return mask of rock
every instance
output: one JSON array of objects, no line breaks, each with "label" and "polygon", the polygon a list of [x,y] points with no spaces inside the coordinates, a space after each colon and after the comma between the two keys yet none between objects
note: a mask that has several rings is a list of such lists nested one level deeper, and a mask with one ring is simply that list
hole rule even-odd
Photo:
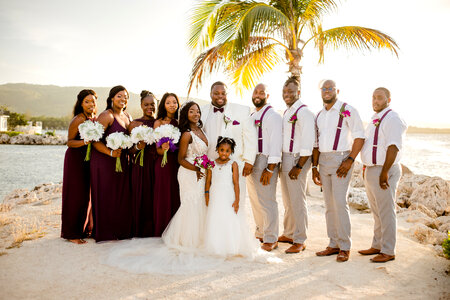
[{"label": "rock", "polygon": [[429,178],[431,177],[423,175],[406,174],[400,178],[399,184],[397,190],[397,196],[398,198],[400,194],[401,195],[407,199],[411,196],[413,192],[418,186],[422,184]]},{"label": "rock", "polygon": [[425,225],[425,226],[437,229],[436,224],[435,226],[434,220],[422,212],[415,210],[408,210],[402,213],[401,212],[401,216],[405,218],[407,222],[412,223],[417,223]]},{"label": "rock", "polygon": [[443,224],[450,223],[450,216],[440,216],[435,219],[435,224],[436,222],[437,227],[439,227]]},{"label": "rock", "polygon": [[443,247],[440,245],[435,245],[434,244],[433,249],[436,251],[437,255],[444,257],[443,251]]},{"label": "rock", "polygon": [[7,134],[1,134],[0,137],[0,144],[8,144],[10,139],[9,135]]},{"label": "rock", "polygon": [[437,214],[436,213],[425,206],[422,204],[417,202],[412,204],[407,208],[410,210],[417,210],[425,214],[429,217],[435,219],[433,218],[437,218]]},{"label": "rock", "polygon": [[28,134],[21,134],[10,138],[9,141],[10,144],[15,144],[36,145],[63,145],[67,143],[67,137],[59,136],[42,135]]},{"label": "rock", "polygon": [[365,211],[369,209],[369,205],[368,201],[367,196],[364,189],[356,188],[350,188],[349,192],[348,201],[349,206],[353,208],[361,211]]},{"label": "rock", "polygon": [[361,163],[357,162],[355,162],[354,165],[351,182],[350,181],[350,186],[353,187],[360,188],[364,187],[364,180],[362,174],[362,169],[363,165]]},{"label": "rock", "polygon": [[446,224],[441,224],[443,225],[439,226],[438,230],[444,233],[448,233],[450,230],[450,223],[444,223]]},{"label": "rock", "polygon": [[419,203],[423,205],[430,210],[435,212],[436,214],[440,216],[444,214],[450,214],[450,184],[446,181],[439,177],[433,177],[427,179],[414,190],[410,197],[408,201],[409,206],[415,203]]},{"label": "rock", "polygon": [[413,175],[413,172],[406,166],[402,164],[400,164],[401,166],[402,172],[402,176],[407,175]]},{"label": "rock", "polygon": [[438,230],[430,228],[423,224],[416,224],[411,230],[413,234],[417,239],[420,243],[427,244],[437,245],[441,245],[446,238],[447,238],[447,234],[438,231]]}]

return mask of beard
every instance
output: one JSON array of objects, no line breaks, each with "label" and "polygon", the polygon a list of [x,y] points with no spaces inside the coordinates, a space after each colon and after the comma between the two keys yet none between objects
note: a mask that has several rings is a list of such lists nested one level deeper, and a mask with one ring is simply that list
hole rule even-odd
[{"label": "beard", "polygon": [[323,103],[328,104],[329,104],[336,100],[336,95],[333,96],[333,97],[327,100],[322,98],[323,99]]},{"label": "beard", "polygon": [[[264,99],[258,98],[252,98],[252,101],[254,105],[256,108],[260,108],[264,106],[266,103],[266,99],[268,98],[262,98]],[[259,103],[255,103],[255,100],[258,99],[260,100]]]}]

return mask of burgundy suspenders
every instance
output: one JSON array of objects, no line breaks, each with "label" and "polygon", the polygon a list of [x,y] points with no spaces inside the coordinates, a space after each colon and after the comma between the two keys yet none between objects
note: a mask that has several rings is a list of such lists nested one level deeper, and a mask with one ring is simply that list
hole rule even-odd
[{"label": "burgundy suspenders", "polygon": [[[344,117],[342,113],[340,113],[337,127],[336,131],[335,138],[333,146],[333,151],[336,151],[338,147],[339,142],[342,128],[343,122]],[[318,140],[319,134],[317,122],[320,114],[323,111],[319,111],[319,112],[316,117],[316,138],[318,142]],[[344,111],[347,104],[348,103],[343,103],[340,109],[340,112]]]},{"label": "burgundy suspenders", "polygon": [[381,118],[378,123],[379,124],[375,126],[375,130],[373,143],[372,156],[372,162],[375,166],[376,165],[377,147],[378,141],[379,129],[381,122],[385,117],[391,110],[390,108],[389,110],[385,112]]},{"label": "burgundy suspenders", "polygon": [[272,108],[271,106],[268,106],[264,111],[262,114],[260,120],[259,118],[258,135],[258,152],[261,153],[262,153],[263,144],[262,131],[262,122],[265,115],[268,110]]}]

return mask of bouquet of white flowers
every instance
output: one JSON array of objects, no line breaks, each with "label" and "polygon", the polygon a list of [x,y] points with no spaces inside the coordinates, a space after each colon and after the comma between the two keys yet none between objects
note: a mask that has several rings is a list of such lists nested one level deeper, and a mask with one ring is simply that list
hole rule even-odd
[{"label": "bouquet of white flowers", "polygon": [[[123,149],[129,148],[133,146],[133,144],[130,137],[122,132],[115,132],[113,133],[112,133],[106,137],[106,146],[112,150],[116,150],[120,148]],[[120,157],[116,157],[116,166],[115,171],[118,172],[122,172]]]},{"label": "bouquet of white flowers", "polygon": [[[78,127],[81,139],[82,139],[86,142],[97,142],[100,140],[104,133],[104,128],[102,124],[96,121],[88,120],[84,121],[86,122],[81,123]],[[86,155],[85,157],[85,161],[89,161],[90,159],[91,147],[91,143],[89,143],[87,149]]]},{"label": "bouquet of white flowers", "polygon": [[[153,128],[149,127],[145,125],[141,125],[132,129],[131,134],[131,141],[135,144],[140,143],[138,142],[143,141],[148,145],[152,145],[155,141],[154,139]],[[144,150],[144,148],[139,151],[139,152],[136,157],[135,164],[138,158],[140,158],[140,163],[139,163],[141,167],[143,166]]]},{"label": "bouquet of white flowers", "polygon": [[[181,134],[180,130],[176,127],[170,124],[165,124],[167,125],[162,125],[155,129],[154,132],[155,141],[157,142],[157,146],[159,147],[163,144],[167,142],[169,142],[169,147],[170,145],[169,151],[174,152],[177,148],[175,144],[179,141]],[[165,167],[164,166],[167,162],[167,149],[164,153],[163,158],[161,163],[161,167]]]}]

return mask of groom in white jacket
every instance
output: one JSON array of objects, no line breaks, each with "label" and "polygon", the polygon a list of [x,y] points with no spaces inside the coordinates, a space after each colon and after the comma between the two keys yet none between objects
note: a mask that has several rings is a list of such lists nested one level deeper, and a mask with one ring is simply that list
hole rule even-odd
[{"label": "groom in white jacket", "polygon": [[208,150],[208,157],[212,160],[217,159],[216,145],[218,136],[225,136],[233,138],[236,143],[235,151],[231,159],[237,162],[240,170],[240,201],[244,201],[246,193],[246,184],[245,177],[251,174],[256,155],[257,141],[255,126],[250,116],[250,107],[233,103],[227,103],[227,86],[222,82],[219,81],[212,84],[211,89],[211,103],[201,107],[201,119],[209,141]]}]

